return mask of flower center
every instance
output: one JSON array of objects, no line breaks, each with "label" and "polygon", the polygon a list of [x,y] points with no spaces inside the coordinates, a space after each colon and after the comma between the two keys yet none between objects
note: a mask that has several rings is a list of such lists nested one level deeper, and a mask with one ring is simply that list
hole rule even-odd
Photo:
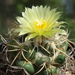
[{"label": "flower center", "polygon": [[38,20],[34,23],[34,27],[37,29],[45,29],[47,25],[47,22],[44,20]]}]

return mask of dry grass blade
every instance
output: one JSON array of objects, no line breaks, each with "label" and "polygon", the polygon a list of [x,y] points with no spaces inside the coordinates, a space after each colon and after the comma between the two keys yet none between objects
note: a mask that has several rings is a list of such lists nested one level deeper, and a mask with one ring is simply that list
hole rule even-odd
[{"label": "dry grass blade", "polygon": [[20,53],[19,51],[13,60],[11,64],[12,65],[15,61],[19,55]]},{"label": "dry grass blade", "polygon": [[7,42],[0,33],[1,40],[5,43],[7,44]]},{"label": "dry grass blade", "polygon": [[16,49],[12,50],[7,50],[7,52],[10,52],[19,51],[19,49]]},{"label": "dry grass blade", "polygon": [[49,55],[51,53],[41,45],[39,46],[44,49]]},{"label": "dry grass blade", "polygon": [[40,72],[42,71],[46,64],[46,62],[45,62],[41,65],[43,65],[41,69],[37,72],[33,75],[36,75]]},{"label": "dry grass blade", "polygon": [[22,50],[22,55],[24,59],[28,62],[30,62],[29,59],[28,61],[24,55],[23,51]]}]

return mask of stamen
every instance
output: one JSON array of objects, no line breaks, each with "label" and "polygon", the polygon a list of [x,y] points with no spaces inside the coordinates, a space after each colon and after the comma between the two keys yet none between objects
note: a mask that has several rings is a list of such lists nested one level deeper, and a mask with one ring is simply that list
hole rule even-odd
[{"label": "stamen", "polygon": [[47,25],[47,22],[44,20],[38,20],[40,21],[36,21],[34,24],[35,29],[45,29]]}]

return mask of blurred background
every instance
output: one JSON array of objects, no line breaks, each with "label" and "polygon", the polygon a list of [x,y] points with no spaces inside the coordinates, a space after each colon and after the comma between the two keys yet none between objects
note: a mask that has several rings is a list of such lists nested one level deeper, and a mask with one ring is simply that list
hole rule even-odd
[{"label": "blurred background", "polygon": [[62,14],[60,20],[66,21],[68,24],[64,25],[67,27],[65,28],[68,28],[70,35],[69,34],[69,39],[74,39],[73,41],[75,42],[75,0],[0,0],[0,34],[5,35],[3,34],[7,32],[7,28],[12,25],[12,22],[13,24],[15,20],[16,22],[16,16],[21,16],[21,12],[25,10],[25,7],[32,7],[32,5],[36,6],[37,5],[45,5],[43,6],[47,5],[51,7],[51,10],[53,8],[57,8],[58,11],[62,12]]}]

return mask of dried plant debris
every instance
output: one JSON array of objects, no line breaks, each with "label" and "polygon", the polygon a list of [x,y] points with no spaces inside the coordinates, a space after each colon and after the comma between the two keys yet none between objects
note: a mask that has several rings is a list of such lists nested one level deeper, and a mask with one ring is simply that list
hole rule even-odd
[{"label": "dried plant debris", "polygon": [[[53,55],[54,55],[51,49],[51,54],[48,53],[47,51],[47,54],[46,54],[46,49],[50,49],[48,48],[49,45],[44,45],[44,47],[42,45],[40,47],[38,47],[38,49],[41,49],[42,52],[42,49],[44,49],[44,51],[43,51],[44,53],[41,52],[41,53],[39,51],[38,52],[36,52],[38,50],[35,47],[34,48],[30,48],[34,50],[30,50],[29,44],[28,46],[25,45],[27,43],[23,41],[23,42],[20,43],[19,41],[14,38],[13,36],[12,39],[10,38],[10,40],[9,41],[6,41],[6,39],[1,36],[1,39],[2,39],[2,43],[0,43],[0,72],[2,75],[15,75],[19,73],[19,74],[22,74],[22,75],[32,75],[30,74],[31,73],[31,71],[28,71],[26,67],[25,68],[23,67],[24,64],[25,66],[28,66],[26,64],[31,65],[33,70],[32,73],[33,72],[32,74],[34,73],[34,75],[42,75],[40,74],[42,70],[43,71],[45,67],[47,67],[48,65],[53,68],[50,68],[52,70],[53,73],[51,73],[52,75],[67,75],[67,74],[74,75],[75,74],[74,68],[75,69],[75,57],[74,57],[74,51],[75,51],[75,48],[74,48],[75,47],[75,44],[71,42],[69,42],[69,45],[67,49],[67,56],[66,56],[65,64],[62,64],[62,65],[61,64],[54,63],[54,61],[51,61],[53,59],[49,58],[46,55],[51,56],[52,57],[53,56],[54,60],[56,55],[57,55],[59,52],[54,56]],[[56,67],[53,66],[61,67],[59,69],[60,69],[60,71],[59,70],[57,70],[57,73],[59,73],[60,72],[60,74],[55,74],[54,70]],[[37,67],[39,70],[38,69],[36,73],[34,71],[33,65],[35,66],[41,66],[39,68]],[[61,62],[57,61],[57,59],[55,60],[55,62],[58,62],[61,63]],[[19,61],[21,57],[21,60],[23,60],[23,62],[22,61]],[[16,62],[19,61],[17,64],[19,65],[16,65]],[[47,73],[46,72],[44,72],[47,75],[48,72]],[[58,57],[59,60],[61,57]],[[49,68],[45,70],[49,70]],[[26,55],[23,54],[26,53]],[[23,63],[23,65],[20,64]],[[63,45],[62,47],[64,47]],[[44,55],[45,53],[46,55]],[[29,62],[28,64],[27,62]],[[51,65],[49,65],[51,63]],[[31,43],[30,41],[29,42]],[[33,46],[34,44],[32,45]],[[45,49],[46,46],[46,49]],[[60,55],[60,56],[62,56]],[[68,56],[70,56],[68,57]],[[69,58],[69,57],[71,57]],[[31,62],[33,62],[31,63]],[[54,65],[52,66],[52,65]],[[35,49],[36,49],[36,50]],[[35,51],[34,51],[35,50]],[[45,51],[45,52],[44,51]],[[37,58],[38,58],[38,59]],[[40,58],[40,59],[39,59]],[[35,59],[35,60],[34,60]],[[37,59],[37,60],[36,60]],[[41,62],[41,63],[40,62]],[[52,63],[51,62],[52,62]],[[32,64],[33,63],[33,64]],[[40,68],[41,67],[41,68]]]},{"label": "dried plant debris", "polygon": [[70,45],[70,47],[69,45],[67,51],[68,55],[69,55],[74,58],[72,59],[75,59],[75,44],[70,42],[69,41]]},{"label": "dried plant debris", "polygon": [[[26,62],[30,62],[29,58],[32,59],[30,57],[33,55],[31,53],[33,53],[35,48],[34,47],[33,51],[30,51],[30,56],[27,58],[27,57],[23,55],[23,51],[22,53],[22,55],[20,51],[20,49],[26,52],[27,52],[26,49],[29,50],[29,48],[25,46],[26,47],[25,50],[22,48],[24,48],[24,44],[26,43],[22,42],[24,43],[20,43],[13,38],[12,40],[13,42],[11,45],[9,42],[9,41],[6,43],[2,42],[1,44],[0,42],[0,50],[1,48],[0,53],[0,73],[3,75],[15,75],[19,73],[21,73],[23,75],[32,75],[28,72],[27,71],[24,67],[20,66],[16,66],[15,63],[16,61],[17,63],[16,59],[17,61],[17,57],[19,60],[18,56],[19,58],[20,54],[23,60],[24,60],[24,59],[28,61]],[[70,44],[69,42],[70,46],[68,46],[67,50],[67,54],[72,58],[66,57],[66,59],[65,64],[60,67],[60,74],[56,74],[52,73],[52,75],[69,75],[67,74],[72,75],[74,75],[75,73],[74,69],[75,71],[75,59],[74,54],[75,48],[74,50],[75,45],[75,44],[74,44],[70,42]],[[34,75],[38,75],[38,73],[42,71],[46,65],[47,63],[47,66],[49,62],[47,62],[47,61],[51,60],[49,58],[45,57],[43,62],[41,66],[42,66],[40,70],[38,72],[34,73]],[[10,60],[13,55],[11,57],[11,53],[9,52],[13,52],[16,51],[20,52],[19,56],[16,55],[14,59],[13,58],[11,62]],[[37,61],[36,63],[38,64],[35,66],[39,65],[39,62],[38,61],[42,61],[40,60],[43,58],[41,58],[38,60]],[[35,59],[36,58],[40,57],[39,56],[38,54],[39,54],[37,51]],[[10,50],[10,45],[12,47],[12,50]],[[44,56],[41,52],[40,55],[42,54],[42,56]],[[56,64],[51,64],[54,65],[58,65]],[[34,63],[33,60],[32,62]],[[44,62],[45,60],[46,62]],[[26,63],[25,61],[24,63]],[[14,45],[13,44],[14,42]]]}]

